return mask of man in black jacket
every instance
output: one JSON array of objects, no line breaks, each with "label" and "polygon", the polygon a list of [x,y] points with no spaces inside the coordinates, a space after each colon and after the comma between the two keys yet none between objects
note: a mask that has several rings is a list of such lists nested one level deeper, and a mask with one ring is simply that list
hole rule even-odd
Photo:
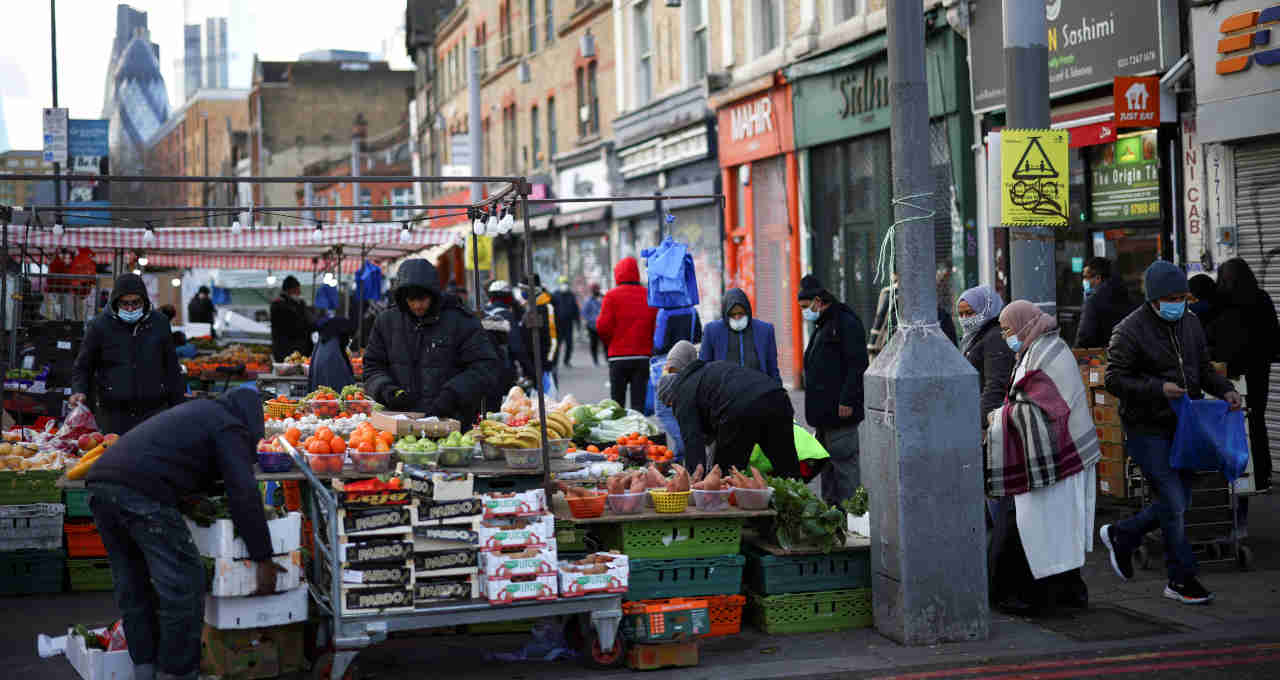
[{"label": "man in black jacket", "polygon": [[1081,349],[1106,347],[1110,341],[1114,327],[1134,309],[1134,304],[1121,281],[1111,276],[1111,264],[1106,258],[1096,257],[1089,260],[1083,268],[1083,281],[1085,296],[1076,338],[1075,347]]},{"label": "man in black jacket", "polygon": [[206,286],[201,286],[196,294],[188,304],[187,323],[204,323],[213,324],[216,316],[216,308],[211,300],[210,289]]},{"label": "man in black jacket", "polygon": [[805,413],[807,422],[816,428],[816,436],[830,454],[831,467],[822,474],[823,497],[828,503],[836,504],[852,496],[860,484],[858,426],[864,418],[863,397],[863,376],[869,364],[866,336],[862,322],[849,307],[835,299],[814,275],[807,275],[802,280],[798,299],[805,320],[816,323],[804,355],[805,396]]},{"label": "man in black jacket", "polygon": [[121,611],[135,678],[153,678],[158,671],[176,678],[195,678],[199,668],[206,568],[178,506],[182,497],[211,490],[219,478],[223,481],[236,531],[257,564],[257,594],[271,594],[280,568],[271,561],[271,542],[254,473],[256,444],[263,436],[263,411],[258,393],[250,388],[237,388],[214,400],[191,401],[156,416],[119,439],[91,468],[87,481],[91,511],[108,553],[114,584],[116,605]]},{"label": "man in black jacket", "polygon": [[1170,401],[1187,396],[1199,400],[1205,391],[1228,401],[1232,409],[1238,409],[1242,401],[1229,382],[1212,370],[1205,335],[1195,314],[1185,314],[1189,292],[1186,274],[1170,262],[1158,260],[1145,271],[1146,303],[1126,317],[1116,328],[1110,341],[1105,382],[1107,391],[1121,400],[1120,413],[1126,436],[1126,451],[1138,464],[1158,499],[1135,516],[1100,528],[1101,539],[1110,551],[1113,568],[1124,581],[1133,576],[1132,553],[1141,543],[1145,534],[1158,527],[1162,530],[1169,581],[1163,596],[1183,603],[1194,604],[1209,602],[1214,596],[1197,581],[1198,564],[1185,534],[1184,516],[1190,505],[1192,473],[1170,468],[1172,442],[1178,422]]},{"label": "man in black jacket", "polygon": [[367,391],[389,408],[400,411],[418,411],[444,418],[455,418],[468,425],[474,421],[483,398],[494,390],[500,366],[495,350],[480,321],[466,311],[456,296],[442,295],[437,272],[433,265],[425,259],[412,259],[402,263],[397,273],[398,285],[394,295],[396,307],[383,312],[375,322],[364,357],[364,374]]},{"label": "man in black jacket", "polygon": [[296,351],[307,357],[311,355],[313,348],[311,335],[314,328],[306,303],[302,300],[300,282],[291,275],[285,278],[282,286],[281,295],[271,302],[270,311],[272,354],[276,362],[283,362],[286,357]]},{"label": "man in black jacket", "polygon": [[84,340],[73,367],[72,394],[68,401],[72,407],[93,398],[97,406],[90,406],[102,431],[122,435],[153,414],[184,401],[185,389],[168,319],[163,315],[153,310],[142,278],[134,274],[124,274],[115,281],[107,309],[86,325]]},{"label": "man in black jacket", "polygon": [[794,411],[786,391],[775,381],[763,373],[724,361],[704,362],[697,359],[697,351],[690,342],[683,340],[676,343],[668,353],[663,376],[659,381],[657,399],[671,407],[679,424],[686,466],[691,470],[706,462],[706,446],[711,439],[716,442],[714,463],[726,469],[731,466],[746,470],[753,449],[758,443],[773,466],[775,476],[800,477],[800,471],[792,425]]},{"label": "man in black jacket", "polygon": [[558,278],[559,291],[552,295],[552,302],[555,312],[558,339],[557,348],[557,358],[562,358],[564,367],[571,367],[574,339],[574,329],[577,325],[581,316],[580,308],[575,295],[570,288],[567,277],[562,276]]}]

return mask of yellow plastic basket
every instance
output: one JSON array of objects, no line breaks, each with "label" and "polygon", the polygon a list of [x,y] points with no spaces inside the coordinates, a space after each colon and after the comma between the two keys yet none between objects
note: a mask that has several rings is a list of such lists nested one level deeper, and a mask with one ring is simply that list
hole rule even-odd
[{"label": "yellow plastic basket", "polygon": [[300,403],[288,403],[288,404],[272,402],[264,403],[264,410],[268,416],[276,418],[283,418],[292,417],[304,406]]},{"label": "yellow plastic basket", "polygon": [[678,492],[670,492],[655,490],[648,491],[653,499],[655,510],[660,513],[680,513],[685,511],[688,505],[691,494],[691,491]]}]

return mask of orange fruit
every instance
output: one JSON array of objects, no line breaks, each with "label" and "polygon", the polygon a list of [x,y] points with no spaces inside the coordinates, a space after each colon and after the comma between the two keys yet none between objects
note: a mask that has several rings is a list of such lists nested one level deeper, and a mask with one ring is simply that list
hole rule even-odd
[{"label": "orange fruit", "polygon": [[307,446],[307,451],[312,454],[326,454],[330,453],[329,448],[325,443],[317,440],[318,441],[311,441]]},{"label": "orange fruit", "polygon": [[379,439],[375,446],[375,452],[390,452],[390,445],[384,440]]},{"label": "orange fruit", "polygon": [[362,440],[358,447],[358,452],[365,453],[374,452],[375,448],[374,444],[368,440]]},{"label": "orange fruit", "polygon": [[344,453],[346,449],[346,442],[340,437],[335,436],[329,440],[329,448],[330,452],[335,454]]},{"label": "orange fruit", "polygon": [[392,433],[384,431],[377,433],[377,438],[378,442],[382,443],[389,447],[394,443],[395,437]]},{"label": "orange fruit", "polygon": [[298,445],[301,438],[301,432],[296,428],[289,428],[285,434],[285,439],[292,445],[296,447]]},{"label": "orange fruit", "polygon": [[327,442],[333,438],[333,434],[330,428],[326,427],[320,427],[316,432],[315,437],[320,440]]}]

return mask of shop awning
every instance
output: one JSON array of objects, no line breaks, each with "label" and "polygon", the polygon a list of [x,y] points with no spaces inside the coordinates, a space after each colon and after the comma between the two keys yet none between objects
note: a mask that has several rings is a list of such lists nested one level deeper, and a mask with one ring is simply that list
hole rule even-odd
[{"label": "shop awning", "polygon": [[554,226],[563,227],[571,226],[599,221],[607,219],[609,215],[610,206],[604,206],[567,214],[559,214],[554,216]]}]

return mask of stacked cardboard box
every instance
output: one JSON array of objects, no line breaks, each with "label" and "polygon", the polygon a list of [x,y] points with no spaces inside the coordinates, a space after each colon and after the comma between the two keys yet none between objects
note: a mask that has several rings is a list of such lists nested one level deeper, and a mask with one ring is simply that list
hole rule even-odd
[{"label": "stacked cardboard box", "polygon": [[380,614],[412,611],[414,603],[413,591],[414,577],[412,554],[413,531],[418,509],[418,499],[408,490],[397,489],[363,493],[345,490],[335,481],[340,503],[337,520],[339,539],[338,550],[342,574],[336,575],[325,573],[327,577],[340,579],[340,601],[337,608],[343,615]]},{"label": "stacked cardboard box", "polygon": [[1125,451],[1123,430],[1119,411],[1120,401],[1105,390],[1105,375],[1107,367],[1106,351],[1102,349],[1084,349],[1074,351],[1089,398],[1094,422],[1096,427],[1101,448],[1101,458],[1097,467],[1098,493],[1123,500],[1131,497],[1127,457]]},{"label": "stacked cardboard box", "polygon": [[474,493],[474,476],[469,473],[419,470],[407,475],[409,486],[418,497],[420,506],[413,539],[414,583],[414,602],[417,607],[443,602],[473,600],[481,597],[476,525],[483,512],[483,503]]}]

